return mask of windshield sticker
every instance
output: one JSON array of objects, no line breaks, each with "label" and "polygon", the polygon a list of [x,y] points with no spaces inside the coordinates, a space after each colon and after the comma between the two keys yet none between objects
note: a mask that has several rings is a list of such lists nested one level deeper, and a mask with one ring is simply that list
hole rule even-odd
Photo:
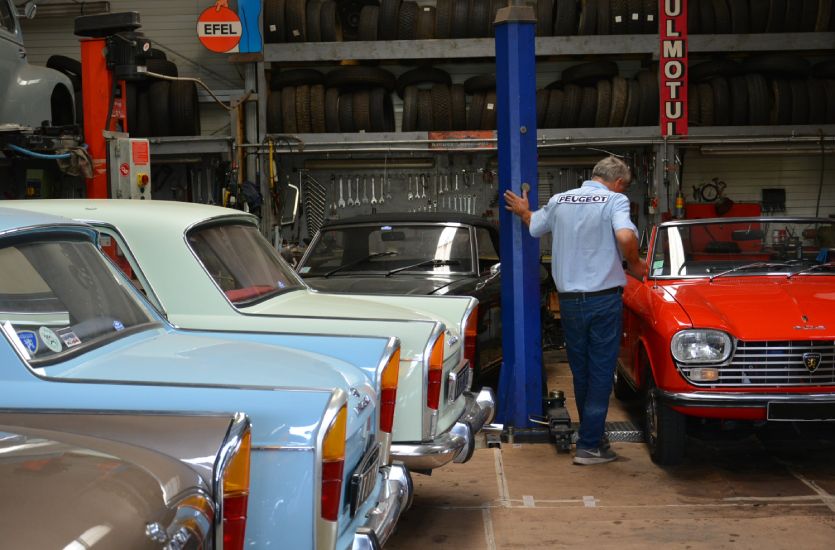
[{"label": "windshield sticker", "polygon": [[32,355],[36,355],[39,348],[39,344],[37,336],[34,331],[23,330],[17,333],[18,337],[23,344],[29,351]]},{"label": "windshield sticker", "polygon": [[125,327],[124,327],[123,323],[118,320],[114,320],[113,323],[113,327],[116,331],[120,331],[124,330]]},{"label": "windshield sticker", "polygon": [[28,350],[16,333],[15,329],[10,321],[0,324],[0,328],[18,352],[22,356],[28,361],[31,357]]},{"label": "windshield sticker", "polygon": [[58,337],[49,327],[41,326],[38,331],[41,340],[48,349],[56,353],[61,352],[62,348],[61,340]]},{"label": "windshield sticker", "polygon": [[558,203],[581,204],[602,204],[608,202],[610,196],[606,195],[560,195],[557,200]]},{"label": "windshield sticker", "polygon": [[277,287],[280,289],[284,289],[286,286],[286,284],[282,281],[279,280],[277,283]]},{"label": "windshield sticker", "polygon": [[67,348],[71,348],[81,344],[81,341],[73,331],[70,330],[60,335],[60,336]]},{"label": "windshield sticker", "polygon": [[299,272],[303,274],[306,273],[308,273],[311,269],[311,267],[307,266],[305,266],[300,268]]}]

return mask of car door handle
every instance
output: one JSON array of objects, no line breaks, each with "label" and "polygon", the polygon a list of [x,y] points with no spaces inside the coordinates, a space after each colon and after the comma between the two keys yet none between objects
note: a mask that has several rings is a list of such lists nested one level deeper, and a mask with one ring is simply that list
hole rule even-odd
[{"label": "car door handle", "polygon": [[26,50],[23,48],[19,48],[18,50],[18,54],[21,59],[25,59],[26,57]]}]

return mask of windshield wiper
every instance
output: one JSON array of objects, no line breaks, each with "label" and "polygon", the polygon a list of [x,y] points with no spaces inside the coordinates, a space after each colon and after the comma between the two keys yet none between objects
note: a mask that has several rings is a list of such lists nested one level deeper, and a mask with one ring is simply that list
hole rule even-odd
[{"label": "windshield wiper", "polygon": [[390,251],[391,252],[386,252],[374,253],[362,258],[353,261],[338,267],[329,271],[322,276],[326,278],[338,272],[343,270],[357,265],[372,259],[379,257],[392,255],[396,255],[399,253]]},{"label": "windshield wiper", "polygon": [[429,259],[431,260],[426,260],[413,264],[391,270],[384,276],[389,277],[400,272],[412,269],[429,265],[436,267],[456,265],[461,263],[457,260],[449,260]]},{"label": "windshield wiper", "polygon": [[797,275],[817,270],[823,268],[831,268],[835,267],[835,262],[825,262],[825,263],[813,265],[807,268],[802,269],[792,273],[788,274],[786,278],[789,279]]},{"label": "windshield wiper", "polygon": [[786,267],[790,265],[790,263],[780,263],[758,262],[747,264],[723,271],[714,275],[710,277],[709,282],[711,282],[716,278],[736,272],[748,269],[764,267]]}]

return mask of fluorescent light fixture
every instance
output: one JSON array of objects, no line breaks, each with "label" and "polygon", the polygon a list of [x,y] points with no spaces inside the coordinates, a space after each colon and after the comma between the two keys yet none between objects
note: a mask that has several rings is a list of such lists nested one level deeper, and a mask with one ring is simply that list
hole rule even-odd
[{"label": "fluorescent light fixture", "polygon": [[68,2],[38,3],[36,17],[60,17],[90,15],[110,12],[110,1],[82,1],[80,2]]},{"label": "fluorescent light fixture", "polygon": [[[809,142],[804,143],[788,144],[773,144],[753,143],[749,145],[742,144],[710,145],[701,145],[700,150],[701,154],[705,156],[754,156],[773,155],[777,154],[784,155],[821,155],[821,147],[819,143]],[[831,154],[835,151],[835,147],[830,143],[825,143],[823,149],[824,154]]]}]

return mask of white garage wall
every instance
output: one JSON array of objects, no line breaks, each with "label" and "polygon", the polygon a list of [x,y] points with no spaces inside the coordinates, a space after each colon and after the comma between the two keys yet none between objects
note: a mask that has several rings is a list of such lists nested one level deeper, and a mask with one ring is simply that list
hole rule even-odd
[{"label": "white garage wall", "polygon": [[[197,41],[196,26],[198,14],[215,3],[211,0],[110,0],[111,12],[138,11],[142,25],[141,31],[167,54],[168,58],[177,64],[180,75],[200,78],[215,90],[243,89],[243,68],[228,62],[227,55],[209,52]],[[73,35],[74,16],[56,17],[37,17],[32,20],[22,19],[24,39],[31,64],[44,65],[51,55],[59,54],[80,60],[79,39]],[[201,103],[203,134],[228,133],[229,118],[225,111],[208,103]],[[71,0],[42,0],[37,3],[42,6],[52,3],[68,4]]]},{"label": "white garage wall", "polygon": [[[725,196],[737,202],[761,202],[761,188],[786,188],[786,215],[814,216],[821,176],[821,155],[811,156],[766,155],[750,156],[704,156],[694,150],[687,153],[684,169],[683,191],[687,200],[692,201],[692,188],[715,177],[726,182]],[[835,215],[835,155],[829,153],[824,158],[824,178],[819,215],[825,217],[831,214]]]}]

